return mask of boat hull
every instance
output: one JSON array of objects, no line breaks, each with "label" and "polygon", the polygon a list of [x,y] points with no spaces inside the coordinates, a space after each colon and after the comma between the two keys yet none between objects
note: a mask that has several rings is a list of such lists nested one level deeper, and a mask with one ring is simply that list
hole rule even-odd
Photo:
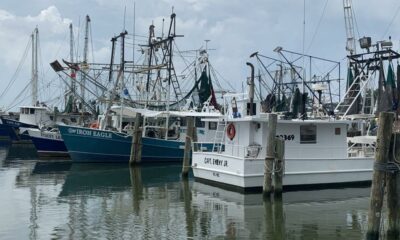
[{"label": "boat hull", "polygon": [[[364,158],[324,159],[285,159],[285,173],[283,179],[283,186],[288,187],[351,183],[371,181],[372,177],[373,165],[374,157]],[[244,189],[249,188],[262,188],[264,180],[264,159],[243,159],[227,155],[213,153],[197,152],[193,154],[192,166],[194,177],[200,179]]]},{"label": "boat hull", "polygon": [[67,149],[63,141],[64,140],[59,140],[46,138],[42,137],[37,137],[31,136],[31,139],[37,150],[39,158],[69,158],[69,154]]},{"label": "boat hull", "polygon": [[5,139],[12,141],[26,140],[30,140],[30,136],[25,132],[27,128],[39,128],[35,125],[33,125],[20,122],[15,120],[3,118],[0,118],[1,119],[0,130],[0,136]]},{"label": "boat hull", "polygon": [[[59,126],[60,132],[73,162],[100,162],[104,163],[123,162],[129,162],[132,143],[132,137],[128,135],[116,132],[88,128],[64,126]],[[143,137],[142,140],[142,157],[141,162],[173,162],[182,161],[185,142],[177,141]],[[208,144],[210,149],[212,144]]]}]

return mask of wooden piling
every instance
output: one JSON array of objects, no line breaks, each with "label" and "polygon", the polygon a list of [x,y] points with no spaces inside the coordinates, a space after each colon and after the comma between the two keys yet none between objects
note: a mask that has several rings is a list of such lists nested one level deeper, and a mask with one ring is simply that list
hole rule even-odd
[{"label": "wooden piling", "polygon": [[130,157],[129,163],[130,165],[134,165],[140,162],[141,162],[142,148],[142,130],[140,129],[140,125],[142,117],[143,116],[139,113],[136,113],[135,121],[134,126],[134,130],[132,138],[131,152]]},{"label": "wooden piling", "polygon": [[132,202],[133,210],[134,214],[139,215],[140,213],[140,205],[141,201],[143,198],[143,188],[141,167],[140,166],[136,166],[134,167],[130,167],[130,176],[132,191]]},{"label": "wooden piling", "polygon": [[[196,118],[194,118],[193,131],[192,143],[193,142],[198,142],[197,128],[196,125]],[[198,145],[192,145],[193,149],[191,150],[196,151],[198,150]]]},{"label": "wooden piling", "polygon": [[192,193],[190,187],[189,180],[187,179],[183,179],[181,183],[183,185],[182,186],[184,205],[186,228],[187,235],[186,236],[187,239],[194,239],[195,234],[195,230],[194,223],[196,223],[194,215],[194,212],[192,204]]},{"label": "wooden piling", "polygon": [[275,157],[274,170],[275,168],[274,175],[274,197],[281,198],[282,196],[282,192],[283,188],[282,186],[284,171],[284,158],[285,146],[285,142],[284,140],[280,138],[276,138],[276,150]]},{"label": "wooden piling", "polygon": [[187,179],[189,171],[190,167],[191,149],[191,145],[194,134],[194,117],[187,117],[186,120],[187,126],[185,144],[184,155],[182,169],[182,177]]},{"label": "wooden piling", "polygon": [[274,239],[275,233],[274,219],[273,208],[273,200],[272,202],[270,198],[265,198],[264,196],[263,202],[264,212],[265,220],[264,218],[265,226],[265,236],[262,237],[265,239]]},{"label": "wooden piling", "polygon": [[375,163],[372,182],[369,211],[368,216],[368,222],[367,239],[379,239],[379,234],[382,211],[382,206],[383,202],[385,181],[386,173],[383,169],[386,165],[389,155],[389,149],[393,126],[394,117],[393,113],[381,112],[379,116],[378,132],[377,137],[377,144],[375,158]]},{"label": "wooden piling", "polygon": [[266,155],[264,163],[264,172],[263,193],[263,197],[268,199],[273,192],[272,183],[272,181],[273,163],[275,158],[275,139],[276,133],[277,119],[277,115],[275,114],[268,114],[268,123],[267,138]]},{"label": "wooden piling", "polygon": [[[398,171],[394,171],[392,172],[388,172],[386,181],[387,181],[386,187],[387,189],[387,200],[388,216],[388,220],[387,239],[400,239],[400,215],[398,211],[400,204],[400,175]],[[391,147],[389,153],[389,161],[395,162],[400,161],[400,133],[393,133],[392,136],[392,142]]]},{"label": "wooden piling", "polygon": [[283,202],[282,198],[274,198],[273,202],[274,220],[274,238],[272,239],[287,239],[285,233],[285,222],[283,206]]}]

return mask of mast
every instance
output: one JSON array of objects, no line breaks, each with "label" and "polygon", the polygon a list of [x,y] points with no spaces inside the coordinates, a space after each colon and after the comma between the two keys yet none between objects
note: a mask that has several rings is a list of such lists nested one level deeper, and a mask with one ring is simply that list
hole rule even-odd
[{"label": "mast", "polygon": [[349,55],[353,55],[356,54],[356,44],[354,30],[354,20],[352,12],[352,1],[350,0],[343,0],[344,16],[346,32],[347,41],[346,42],[346,50],[348,51]]},{"label": "mast", "polygon": [[[84,46],[83,59],[83,69],[85,73],[87,72],[88,66],[88,57],[89,33],[89,25],[91,21],[89,15],[86,15],[85,30]],[[81,75],[81,95],[84,102],[85,100],[85,92],[86,78],[86,74],[85,74]],[[82,112],[84,112],[85,111],[85,107],[83,103],[82,105]]]},{"label": "mast", "polygon": [[252,63],[246,62],[246,66],[247,64],[251,69],[251,74],[250,81],[248,81],[249,89],[249,95],[250,105],[249,112],[249,116],[253,116],[254,110],[254,88],[255,90],[254,81],[254,67]]},{"label": "mast", "polygon": [[[125,36],[127,33],[128,32],[124,32],[124,33],[121,38],[121,51],[120,70],[120,78],[122,79],[119,85],[120,85],[120,92],[121,110],[119,125],[119,129],[121,133],[122,131],[123,112],[123,94],[124,78],[125,60]],[[125,31],[125,27],[124,30]]]},{"label": "mast", "polygon": [[32,38],[32,105],[36,105],[38,101],[38,36],[39,32],[37,26],[34,30],[34,31],[31,36]]},{"label": "mast", "polygon": [[[176,14],[172,12],[171,17],[171,22],[168,35],[169,43],[169,53],[168,72],[168,81],[167,98],[167,102],[166,109],[167,113],[166,124],[166,130],[165,137],[166,141],[168,139],[169,121],[170,98],[170,89],[171,85],[172,75],[171,71],[173,67],[172,62],[173,53],[172,50],[172,46],[175,34],[176,25],[176,21],[175,20]],[[172,29],[173,33],[171,31]]]},{"label": "mast", "polygon": [[112,82],[113,66],[114,62],[115,50],[115,42],[117,41],[117,37],[113,37],[111,40],[112,44],[111,55],[110,65],[109,76],[109,82]]},{"label": "mast", "polygon": [[[73,105],[71,110],[74,111],[75,111],[75,105],[76,85],[75,81],[76,75],[75,69],[71,68],[71,70],[70,74],[72,79],[71,84],[71,89],[72,103]],[[70,62],[72,63],[76,62],[74,60],[74,42],[73,27],[72,22],[69,27],[70,31]]]},{"label": "mast", "polygon": [[[126,31],[124,31],[117,36],[112,38],[113,50],[115,46],[115,40],[116,42],[118,38],[122,38],[121,45],[121,63],[118,75],[110,95],[109,103],[107,107],[105,117],[106,115],[106,125],[101,128],[103,129],[103,127],[107,127],[111,122],[111,120],[109,116],[108,116],[116,94],[117,87],[120,86],[119,82],[121,77],[123,77],[124,65],[124,52],[125,36],[129,33]],[[114,55],[112,53],[112,57],[111,62],[113,62]],[[108,79],[112,79],[112,75],[110,74]],[[110,67],[110,72],[113,66],[111,64]]]}]

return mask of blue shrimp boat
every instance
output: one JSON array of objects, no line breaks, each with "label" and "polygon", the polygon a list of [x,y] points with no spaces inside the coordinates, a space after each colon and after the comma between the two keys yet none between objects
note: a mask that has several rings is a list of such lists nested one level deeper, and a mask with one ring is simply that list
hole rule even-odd
[{"label": "blue shrimp boat", "polygon": [[[106,130],[93,129],[84,127],[68,126],[60,125],[59,128],[60,132],[73,162],[99,162],[104,163],[129,162],[132,142],[132,136],[124,133]],[[182,161],[185,142],[184,141],[178,140],[169,140],[146,137],[142,137],[142,163],[151,162],[173,162]],[[205,144],[202,146],[211,149],[212,147],[212,143]]]},{"label": "blue shrimp boat", "polygon": [[[103,130],[92,128],[73,126],[59,125],[58,128],[73,162],[129,162],[132,143],[132,135],[127,133],[109,130]],[[153,133],[151,135],[149,129],[155,129],[151,126],[147,124],[144,131],[146,134],[142,138],[142,163],[151,162],[173,162],[182,161],[183,157],[185,141],[185,127],[177,127],[177,134],[174,139],[166,139]],[[113,106],[111,111],[118,113],[112,117],[124,116],[133,119],[137,113],[141,113],[144,117],[151,118],[177,117],[182,118],[188,117],[207,118],[217,118],[221,116],[220,112],[167,111],[154,111],[146,109],[140,109],[128,107]],[[211,150],[213,146],[212,136],[215,130],[209,125],[204,124],[204,126],[198,127],[197,132],[198,140],[203,143],[201,146],[203,150]],[[100,116],[100,125],[103,122]],[[114,123],[121,122],[115,119]]]}]

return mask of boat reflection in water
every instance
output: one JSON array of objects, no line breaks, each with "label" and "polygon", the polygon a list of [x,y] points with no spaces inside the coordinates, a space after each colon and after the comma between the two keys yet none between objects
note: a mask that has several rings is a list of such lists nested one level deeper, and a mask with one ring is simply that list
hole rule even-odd
[{"label": "boat reflection in water", "polygon": [[124,165],[79,165],[72,166],[59,197],[70,199],[69,206],[76,215],[71,215],[68,225],[81,230],[73,232],[79,238],[84,233],[97,233],[101,236],[116,236],[124,238],[155,239],[167,237],[176,239],[217,237],[245,239],[273,239],[304,238],[308,239],[362,238],[365,232],[369,192],[370,188],[356,188],[287,192],[283,196],[283,201],[263,202],[261,194],[243,194],[196,182],[180,180],[181,165],[165,166],[166,165],[145,166],[129,169]]},{"label": "boat reflection in water", "polygon": [[245,194],[234,192],[198,182],[180,180],[181,165],[145,165],[129,169],[126,164],[71,164],[67,162],[48,162],[22,161],[6,161],[1,167],[0,176],[3,186],[0,190],[2,203],[4,207],[0,213],[0,239],[18,238],[23,239],[29,238],[82,239],[88,238],[133,239],[291,239],[363,239],[367,223],[366,219],[369,200],[369,188],[355,188],[289,192],[283,193],[283,201],[263,202],[261,194]]},{"label": "boat reflection in water", "polygon": [[209,233],[221,232],[239,239],[359,239],[363,239],[366,229],[370,188],[353,188],[284,192],[282,200],[263,201],[261,194],[244,194],[223,189],[201,183],[195,182],[192,189],[193,195],[193,205],[214,221],[207,228]]}]

